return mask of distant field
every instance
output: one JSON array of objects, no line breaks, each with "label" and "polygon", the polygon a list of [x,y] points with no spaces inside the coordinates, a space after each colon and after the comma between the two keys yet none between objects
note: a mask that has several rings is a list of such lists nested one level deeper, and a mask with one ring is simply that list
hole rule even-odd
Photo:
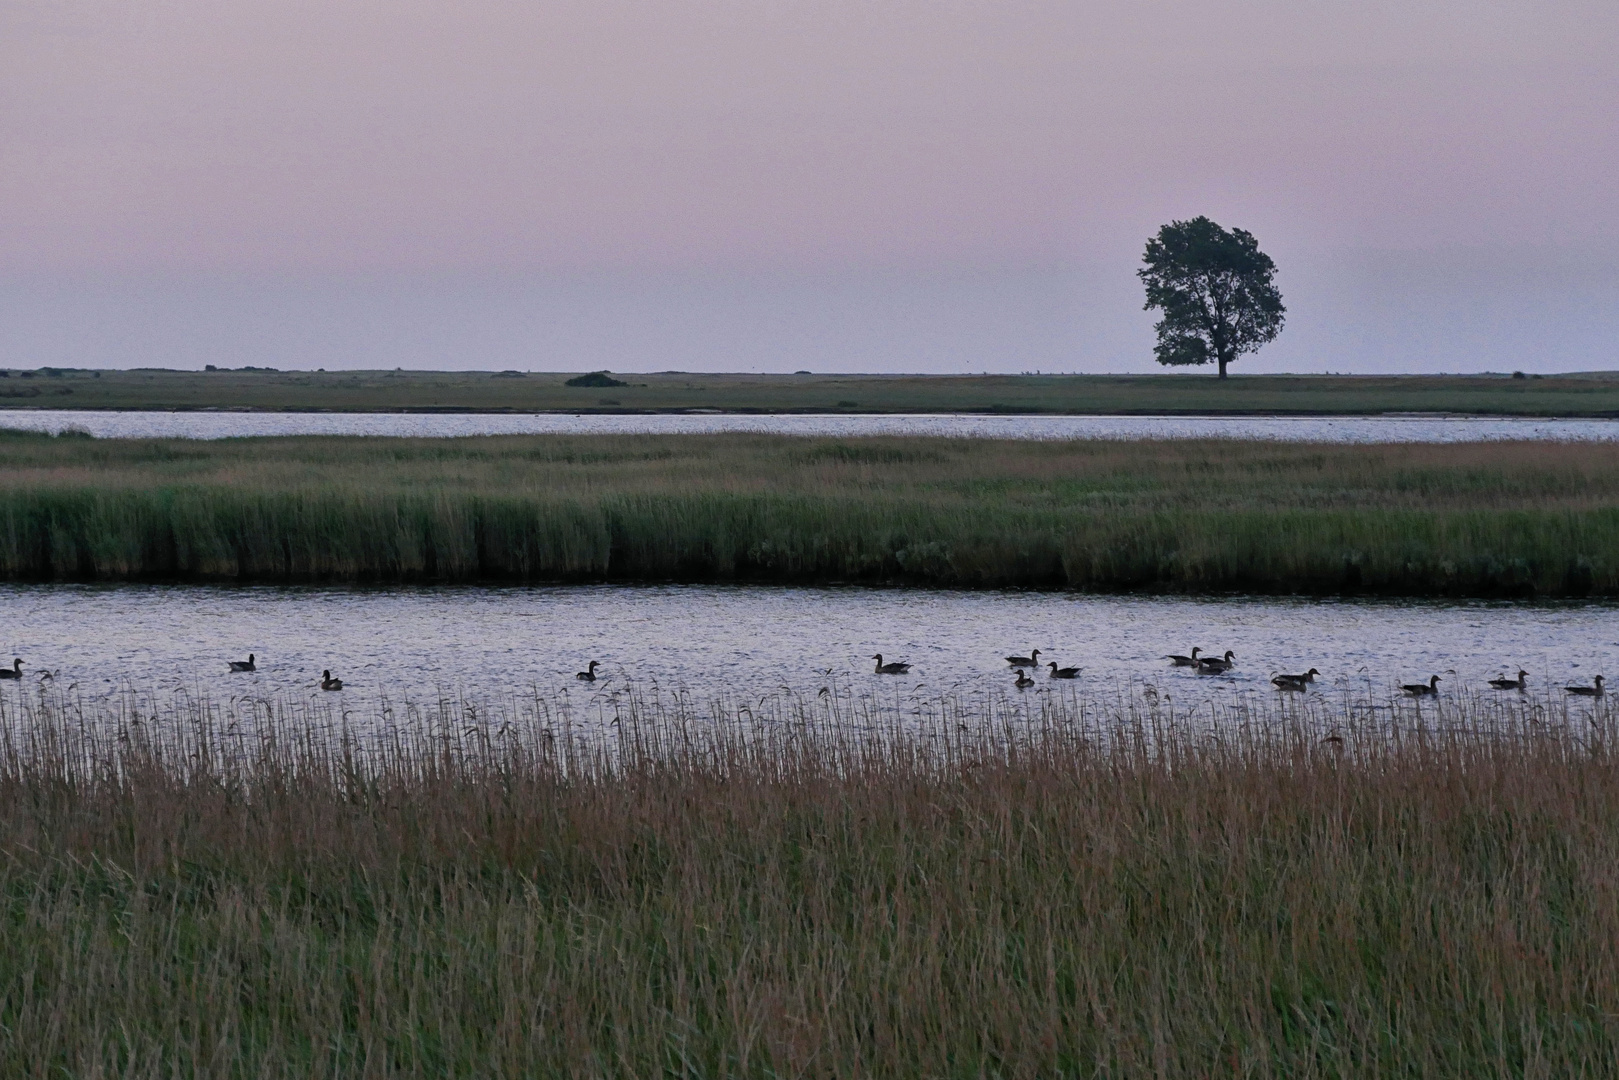
[{"label": "distant field", "polygon": [[1089,414],[1376,414],[1390,412],[1428,412],[1536,416],[1619,416],[1619,372],[1514,379],[1509,376],[1344,377],[1340,376],[1235,376],[1223,383],[1204,373],[1144,376],[890,376],[653,374],[616,376],[630,385],[619,387],[567,387],[568,373],[316,372],[219,371],[206,373],[146,370],[111,372],[57,369],[11,371],[0,377],[0,408],[149,409],[239,409],[281,411],[382,411],[611,412],[711,410],[751,412],[947,412]]},{"label": "distant field", "polygon": [[1478,596],[1619,595],[1619,445],[1521,442],[1401,446],[1288,444],[1231,441],[1053,442],[884,437],[839,439],[748,434],[659,436],[513,436],[448,439],[325,437],[220,440],[105,440],[13,433],[0,437],[0,577],[17,580],[866,582],[958,587]]}]

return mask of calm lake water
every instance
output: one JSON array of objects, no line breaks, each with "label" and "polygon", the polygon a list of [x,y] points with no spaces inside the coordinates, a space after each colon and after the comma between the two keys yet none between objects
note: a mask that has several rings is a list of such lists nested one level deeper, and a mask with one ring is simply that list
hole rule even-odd
[{"label": "calm lake water", "polygon": [[178,437],[208,439],[244,436],[305,435],[373,435],[429,437],[556,433],[605,434],[760,432],[813,436],[910,435],[1027,439],[1229,438],[1350,443],[1503,440],[1611,441],[1619,439],[1619,420],[1495,419],[1464,417],[1235,417],[879,415],[644,415],[133,412],[50,410],[0,410],[0,427],[54,432],[77,427],[100,437]]},{"label": "calm lake water", "polygon": [[[305,588],[9,586],[0,591],[0,656],[25,660],[25,679],[0,686],[7,695],[31,690],[44,669],[56,673],[55,686],[95,697],[130,689],[261,696],[313,694],[323,668],[346,681],[344,696],[360,709],[382,697],[428,699],[440,691],[567,693],[582,702],[633,682],[699,694],[816,693],[822,686],[943,693],[1011,688],[1005,655],[1040,648],[1043,656],[1085,669],[1079,686],[1109,693],[1147,682],[1182,703],[1269,691],[1270,673],[1320,668],[1322,690],[1377,694],[1440,673],[1442,690],[1471,687],[1522,665],[1538,689],[1619,672],[1619,608],[1609,605],[1449,604],[1240,599],[1150,599],[1047,594],[729,587],[616,587],[351,590]],[[1159,658],[1194,646],[1236,653],[1238,666],[1226,676],[1199,676]],[[915,664],[908,677],[877,676],[868,657],[877,652]],[[601,660],[601,682],[585,685],[572,677],[590,659]],[[257,673],[229,675],[226,662],[257,656]],[[1042,678],[1030,694],[1075,686]]]}]

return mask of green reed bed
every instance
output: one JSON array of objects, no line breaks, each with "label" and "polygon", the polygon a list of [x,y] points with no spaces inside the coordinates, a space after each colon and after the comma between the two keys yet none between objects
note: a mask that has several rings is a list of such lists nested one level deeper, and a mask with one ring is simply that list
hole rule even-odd
[{"label": "green reed bed", "polygon": [[1613,595],[1619,592],[1619,445],[1586,443],[1330,446],[1216,440],[1039,442],[886,437],[838,439],[754,435],[493,437],[446,440],[329,437],[198,441],[73,439],[14,435],[0,438],[0,577],[23,580],[366,581],[628,581],[891,582],[942,586],[1466,595]]},{"label": "green reed bed", "polygon": [[584,716],[560,700],[402,702],[364,718],[304,701],[86,700],[11,689],[0,700],[0,1075],[12,1076],[1391,1076],[1569,1076],[1619,1073],[1619,716],[1536,696],[1464,697],[1390,708],[1386,696],[1318,695],[1174,715],[1134,693],[933,700],[776,697],[750,708],[628,693],[603,712]]}]

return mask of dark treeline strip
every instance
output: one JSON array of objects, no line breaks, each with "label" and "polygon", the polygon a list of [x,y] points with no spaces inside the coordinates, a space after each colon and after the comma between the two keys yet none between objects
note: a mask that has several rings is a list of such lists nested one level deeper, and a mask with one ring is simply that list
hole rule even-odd
[{"label": "dark treeline strip", "polygon": [[1425,727],[1344,728],[1324,741],[1310,718],[1273,707],[1223,717],[1213,733],[1140,736],[1153,717],[1072,702],[953,715],[929,732],[852,735],[812,703],[765,731],[731,720],[699,729],[655,713],[624,717],[614,756],[465,715],[391,735],[377,757],[308,737],[310,716],[258,724],[246,739],[196,706],[181,717],[49,705],[9,715],[0,746],[0,1073],[9,1076],[1003,1076],[1611,1076],[1619,1072],[1619,784],[1611,710],[1571,717],[1554,702],[1519,703],[1435,702]]},{"label": "dark treeline strip", "polygon": [[0,575],[15,580],[149,580],[262,582],[689,581],[913,583],[933,586],[1448,595],[1619,595],[1619,449],[1605,444],[1494,444],[1344,447],[1212,441],[1048,443],[888,438],[833,440],[748,435],[436,440],[297,439],[212,442],[0,439]]}]

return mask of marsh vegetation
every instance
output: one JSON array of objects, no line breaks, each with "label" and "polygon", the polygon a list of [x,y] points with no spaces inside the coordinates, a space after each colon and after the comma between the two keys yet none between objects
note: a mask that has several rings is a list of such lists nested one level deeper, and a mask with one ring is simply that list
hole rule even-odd
[{"label": "marsh vegetation", "polygon": [[1044,442],[885,437],[838,439],[737,434],[694,436],[522,436],[452,439],[279,438],[213,441],[72,439],[14,434],[0,439],[0,575],[15,580],[884,582],[935,586],[1440,595],[1612,595],[1619,591],[1619,446],[1608,444],[1309,445],[1216,440]]},{"label": "marsh vegetation", "polygon": [[1619,1056],[1619,773],[1612,757],[1619,726],[1606,702],[1579,708],[1533,695],[1450,696],[1416,707],[1324,695],[1182,715],[1144,698],[944,699],[923,705],[843,696],[703,704],[627,694],[594,718],[547,700],[403,702],[364,719],[285,700],[130,699],[91,707],[69,695],[28,691],[0,698],[0,872],[0,1072],[21,1076],[541,1076],[1610,1075]]}]

